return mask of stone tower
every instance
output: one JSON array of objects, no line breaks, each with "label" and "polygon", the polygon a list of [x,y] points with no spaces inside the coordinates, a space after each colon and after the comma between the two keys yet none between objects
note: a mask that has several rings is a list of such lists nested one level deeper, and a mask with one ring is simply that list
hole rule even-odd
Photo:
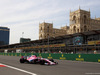
[{"label": "stone tower", "polygon": [[39,24],[39,39],[44,39],[49,37],[47,36],[52,37],[63,36],[64,35],[78,33],[85,32],[93,30],[98,30],[99,29],[100,31],[100,18],[98,17],[97,19],[95,16],[95,19],[92,19],[90,13],[90,9],[89,11],[83,10],[79,8],[78,10],[71,12],[70,10],[70,24],[68,27],[67,25],[63,27],[59,28],[61,29],[53,28],[53,23],[48,23],[42,22],[44,23]]},{"label": "stone tower", "polygon": [[70,12],[70,27],[69,34],[77,33],[81,32],[90,31],[91,27],[90,29],[90,11],[81,10],[79,7],[79,10],[72,12]]},{"label": "stone tower", "polygon": [[52,23],[48,23],[42,22],[44,23],[39,24],[39,39],[44,39],[49,37],[47,36],[52,37],[53,29],[53,24]]}]

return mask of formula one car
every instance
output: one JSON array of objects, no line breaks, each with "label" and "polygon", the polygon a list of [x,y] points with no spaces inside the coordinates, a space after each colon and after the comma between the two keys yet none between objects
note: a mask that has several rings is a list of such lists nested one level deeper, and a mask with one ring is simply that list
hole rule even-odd
[{"label": "formula one car", "polygon": [[55,63],[53,59],[48,59],[35,56],[37,55],[32,55],[30,56],[22,56],[20,59],[20,63],[25,63],[26,62],[30,63],[35,64],[48,65],[54,65],[58,64],[56,61]]}]

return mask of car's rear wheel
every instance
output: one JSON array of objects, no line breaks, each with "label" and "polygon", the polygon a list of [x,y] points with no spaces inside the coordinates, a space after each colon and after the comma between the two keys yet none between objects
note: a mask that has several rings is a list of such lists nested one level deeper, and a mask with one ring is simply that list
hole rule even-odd
[{"label": "car's rear wheel", "polygon": [[25,61],[23,57],[21,60],[20,58],[20,63],[24,63]]}]

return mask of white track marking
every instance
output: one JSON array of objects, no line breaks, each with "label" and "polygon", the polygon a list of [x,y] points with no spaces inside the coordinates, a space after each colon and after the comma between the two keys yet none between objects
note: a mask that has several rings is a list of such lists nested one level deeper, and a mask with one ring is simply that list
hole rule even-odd
[{"label": "white track marking", "polygon": [[93,75],[100,75],[100,73],[86,73],[84,74]]},{"label": "white track marking", "polygon": [[5,66],[10,68],[13,69],[23,72],[29,74],[33,75],[37,75],[37,74],[30,72],[24,70],[11,66],[0,63],[1,65],[5,65]]},{"label": "white track marking", "polygon": [[96,62],[84,62],[86,61],[82,62],[80,61],[78,62],[89,64],[100,64],[100,63]]},{"label": "white track marking", "polygon": [[96,62],[92,62],[80,61],[73,61],[69,60],[72,62],[81,63],[92,64],[100,64],[100,63]]}]

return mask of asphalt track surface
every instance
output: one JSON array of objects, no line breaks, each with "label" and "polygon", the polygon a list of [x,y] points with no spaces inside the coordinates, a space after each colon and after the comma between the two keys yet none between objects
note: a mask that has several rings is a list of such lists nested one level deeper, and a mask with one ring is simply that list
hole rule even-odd
[{"label": "asphalt track surface", "polygon": [[54,60],[56,61],[60,64],[56,65],[50,66],[35,64],[26,64],[28,63],[21,64],[19,61],[20,57],[14,56],[4,56],[0,55],[0,64],[3,64],[8,65],[22,70],[26,70],[25,71],[33,73],[33,74],[31,74],[21,71],[11,68],[7,67],[9,66],[4,67],[0,67],[0,75],[36,75],[34,74],[38,75],[100,75],[100,63],[94,62],[84,62],[76,61],[60,60]]}]

